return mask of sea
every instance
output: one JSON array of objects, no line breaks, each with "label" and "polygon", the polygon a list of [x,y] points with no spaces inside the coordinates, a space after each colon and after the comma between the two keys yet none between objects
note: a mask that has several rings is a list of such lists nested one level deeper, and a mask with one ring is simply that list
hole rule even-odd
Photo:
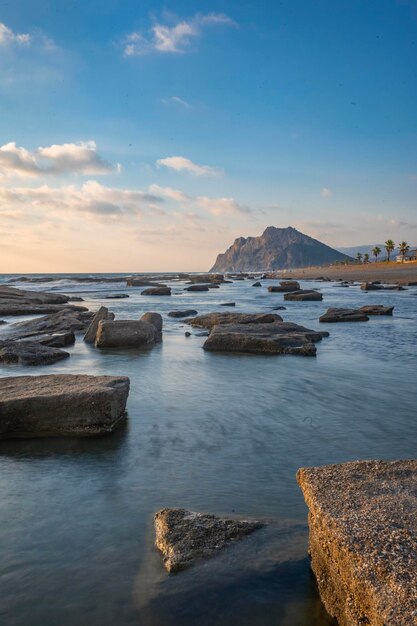
[{"label": "sea", "polygon": [[[274,282],[263,280],[261,289],[252,287],[254,280],[235,281],[205,292],[187,292],[185,280],[172,280],[172,295],[145,297],[140,287],[126,288],[126,275],[59,275],[36,276],[37,282],[22,281],[22,276],[1,275],[0,283],[27,289],[52,291],[82,297],[91,311],[105,305],[120,319],[137,319],[148,310],[162,313],[164,324],[163,342],[149,351],[118,349],[98,350],[78,338],[67,360],[45,367],[0,366],[1,377],[61,373],[128,375],[131,382],[126,423],[108,436],[93,438],[58,438],[0,441],[0,624],[11,626],[328,626],[334,623],[321,604],[309,563],[307,509],[296,480],[297,468],[364,459],[404,459],[417,457],[417,286],[401,291],[363,292],[357,284],[342,289],[337,282],[301,282],[301,286],[322,290],[323,302],[285,302],[281,293],[269,293],[266,287]],[[286,320],[331,333],[317,345],[317,357],[248,355],[205,352],[200,331],[166,315],[172,309],[196,309],[199,314],[215,311],[270,312],[277,306],[287,307],[278,313]],[[186,571],[169,576],[154,545],[153,515],[164,507],[177,507],[234,518],[264,521],[263,529]],[[332,306],[357,307],[367,304],[394,305],[393,317],[374,317],[363,323],[319,324],[319,316]],[[30,317],[3,318],[8,325]],[[114,294],[129,294],[129,299],[107,299]],[[235,308],[219,306],[233,300]],[[101,282],[102,277],[114,278],[116,282]]]}]

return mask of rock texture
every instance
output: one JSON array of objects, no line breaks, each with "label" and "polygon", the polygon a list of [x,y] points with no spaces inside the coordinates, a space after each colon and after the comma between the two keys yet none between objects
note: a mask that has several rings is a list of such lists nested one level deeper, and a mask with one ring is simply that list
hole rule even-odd
[{"label": "rock texture", "polygon": [[376,282],[368,282],[362,283],[360,287],[362,291],[363,290],[367,291],[386,290],[396,291],[405,290],[403,289],[405,288],[400,285],[390,285],[382,284],[378,281]]},{"label": "rock texture", "polygon": [[194,284],[184,289],[187,291],[194,292],[198,292],[209,291],[211,285],[203,284]]},{"label": "rock texture", "polygon": [[70,356],[68,352],[52,347],[31,341],[0,341],[0,363],[33,366],[53,364]]},{"label": "rock texture", "polygon": [[8,325],[2,334],[2,338],[10,340],[29,338],[47,334],[52,335],[66,333],[74,333],[84,331],[90,322],[91,318],[94,314],[88,311],[76,311],[67,308],[62,311],[31,320]]},{"label": "rock texture", "polygon": [[286,293],[298,291],[300,290],[300,284],[296,281],[281,281],[279,286],[275,285],[269,286],[267,291],[273,293],[276,292]]},{"label": "rock texture", "polygon": [[70,375],[50,375],[48,376],[33,376],[9,377],[0,379],[0,438],[26,438],[44,436],[66,436],[103,434],[112,431],[124,417],[129,388],[129,379],[125,377]]},{"label": "rock texture", "polygon": [[103,320],[99,322],[95,342],[96,347],[101,348],[118,348],[125,347],[151,349],[159,339],[159,334],[154,325],[148,322],[140,320]]},{"label": "rock texture", "polygon": [[12,287],[0,285],[0,315],[21,315],[54,313],[66,309],[71,309],[74,311],[88,311],[85,307],[68,305],[69,297],[65,295],[54,293],[29,291],[18,289]]},{"label": "rock texture", "polygon": [[193,565],[196,561],[214,556],[218,551],[250,534],[263,526],[261,523],[230,519],[223,519],[211,514],[196,513],[181,509],[164,509],[157,512],[154,517],[154,522],[156,538],[155,544],[158,550],[162,553],[165,567],[169,573],[183,570]]},{"label": "rock texture", "polygon": [[101,306],[92,319],[87,329],[83,339],[85,343],[93,344],[95,341],[98,328],[99,322],[103,320],[114,320],[115,315],[109,311],[105,306]]},{"label": "rock texture", "polygon": [[224,254],[219,254],[214,265],[210,271],[215,272],[250,271],[260,271],[302,267],[314,265],[323,265],[347,259],[346,255],[302,233],[291,227],[285,228],[276,228],[270,225],[261,236],[236,239],[230,248]]},{"label": "rock texture", "polygon": [[153,287],[151,288],[146,289],[140,293],[142,295],[154,296],[152,295],[160,296],[170,296],[171,294],[171,288],[169,287]]},{"label": "rock texture", "polygon": [[244,324],[222,324],[213,327],[203,347],[206,350],[213,351],[250,353],[282,355],[316,356],[316,350],[315,343],[320,340],[329,333],[321,333],[290,322],[276,321],[272,323]]},{"label": "rock texture", "polygon": [[338,308],[329,308],[326,313],[322,315],[319,319],[320,322],[334,323],[341,322],[347,322],[368,321],[369,317],[365,313],[358,309]]},{"label": "rock texture", "polygon": [[300,290],[295,291],[291,293],[284,293],[284,300],[291,301],[322,301],[323,297],[322,293],[314,290]]},{"label": "rock texture", "polygon": [[189,281],[194,284],[203,283],[210,283],[219,284],[224,282],[224,274],[220,274],[206,273],[208,274],[189,275]]},{"label": "rock texture", "polygon": [[360,308],[359,311],[369,316],[381,316],[379,315],[388,316],[392,316],[393,312],[394,306],[388,307],[381,305],[367,305]]},{"label": "rock texture", "polygon": [[176,318],[181,318],[195,316],[199,313],[195,310],[193,309],[189,309],[187,310],[182,310],[170,311],[168,314],[169,317]]},{"label": "rock texture", "polygon": [[282,321],[282,317],[277,314],[267,313],[248,313],[215,312],[211,313],[205,314],[186,321],[189,325],[196,327],[200,327],[209,329],[216,325],[229,324],[235,323],[242,324],[266,324],[278,321]]},{"label": "rock texture", "polygon": [[312,568],[315,573],[321,598],[327,610],[338,622],[339,626],[416,626],[417,620],[417,460],[388,462],[376,461],[357,461],[343,464],[300,469],[296,475],[309,509],[310,551]]},{"label": "rock texture", "polygon": [[162,341],[163,319],[159,313],[155,312],[145,312],[139,320],[150,324],[154,326],[156,331],[156,341]]}]

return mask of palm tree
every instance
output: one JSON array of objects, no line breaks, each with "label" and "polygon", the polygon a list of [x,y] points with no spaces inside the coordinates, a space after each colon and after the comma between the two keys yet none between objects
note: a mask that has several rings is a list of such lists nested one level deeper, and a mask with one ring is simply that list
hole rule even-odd
[{"label": "palm tree", "polygon": [[410,247],[407,242],[404,241],[399,244],[399,250],[400,254],[402,257],[402,264],[404,261],[404,257],[410,248]]},{"label": "palm tree", "polygon": [[378,255],[381,253],[381,249],[377,246],[376,246],[372,249],[372,253],[375,257],[375,262],[377,262]]},{"label": "palm tree", "polygon": [[389,239],[385,242],[384,246],[387,253],[388,261],[389,263],[390,261],[390,257],[395,248],[395,244],[394,244],[393,240]]},{"label": "palm tree", "polygon": [[365,253],[363,257],[363,260],[366,265],[369,261],[369,254],[367,253]]},{"label": "palm tree", "polygon": [[361,262],[362,258],[362,253],[358,252],[357,251],[356,258],[358,262]]}]

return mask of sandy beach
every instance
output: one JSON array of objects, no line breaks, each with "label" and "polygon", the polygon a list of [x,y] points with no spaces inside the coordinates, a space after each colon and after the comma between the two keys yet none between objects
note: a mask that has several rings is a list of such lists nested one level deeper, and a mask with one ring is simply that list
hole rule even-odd
[{"label": "sandy beach", "polygon": [[390,263],[374,263],[351,265],[342,265],[318,266],[284,271],[286,277],[297,279],[315,279],[321,277],[325,277],[334,280],[340,279],[350,281],[359,281],[364,282],[379,281],[404,285],[417,281],[417,262],[411,262],[402,264],[394,262]]}]

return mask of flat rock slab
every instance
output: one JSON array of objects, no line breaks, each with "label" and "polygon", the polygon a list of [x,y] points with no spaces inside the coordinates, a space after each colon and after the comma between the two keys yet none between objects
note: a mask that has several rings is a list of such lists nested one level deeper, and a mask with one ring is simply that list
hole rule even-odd
[{"label": "flat rock slab", "polygon": [[323,297],[322,293],[314,290],[302,290],[300,289],[289,293],[285,293],[284,300],[293,301],[322,301]]},{"label": "flat rock slab", "polygon": [[181,318],[195,316],[199,313],[199,312],[193,309],[189,309],[187,310],[182,310],[170,311],[168,314],[169,317],[176,318]]},{"label": "flat rock slab", "polygon": [[327,611],[338,620],[340,626],[367,624],[371,626],[416,626],[417,620],[417,460],[387,462],[377,461],[359,461],[336,465],[300,469],[296,475],[309,509],[310,549],[312,567],[317,579],[320,594]]},{"label": "flat rock slab", "polygon": [[277,285],[269,286],[268,288],[268,292],[273,293],[285,293],[292,292],[300,290],[300,287],[298,283],[294,284],[282,284],[282,282],[279,286]]},{"label": "flat rock slab", "polygon": [[393,312],[394,306],[388,307],[381,305],[367,305],[360,308],[359,311],[369,316],[392,316]]},{"label": "flat rock slab", "polygon": [[361,290],[369,291],[374,290],[385,290],[396,291],[405,290],[403,289],[405,288],[400,285],[392,285],[382,284],[378,282],[374,283],[373,283],[366,282],[361,284],[360,289],[361,287]]},{"label": "flat rock slab", "polygon": [[93,313],[87,311],[80,312],[69,309],[65,310],[28,321],[16,323],[9,325],[1,335],[8,339],[22,339],[47,334],[49,335],[59,333],[73,333],[85,330],[89,323]]},{"label": "flat rock slab", "polygon": [[154,522],[156,538],[155,545],[162,554],[164,559],[164,565],[168,572],[175,572],[183,570],[193,565],[196,561],[214,556],[220,550],[250,534],[256,530],[262,527],[262,523],[220,518],[214,515],[192,512],[182,509],[164,509],[157,512],[154,517]]},{"label": "flat rock slab", "polygon": [[140,295],[154,296],[152,295],[161,296],[170,296],[171,294],[171,288],[169,287],[154,287],[146,289],[140,293],[142,294]]},{"label": "flat rock slab", "polygon": [[73,436],[105,434],[112,431],[125,416],[126,403],[129,391],[129,377],[75,375],[52,375],[48,376],[25,376],[0,378],[0,438],[28,438],[44,436]]},{"label": "flat rock slab", "polygon": [[326,313],[322,315],[319,319],[320,322],[334,323],[341,322],[355,322],[368,321],[369,319],[368,315],[367,315],[359,309],[337,308],[329,308]]},{"label": "flat rock slab", "polygon": [[26,341],[0,341],[0,363],[15,365],[26,365],[30,366],[47,365],[53,364],[70,356],[68,352],[59,349],[55,347],[51,347],[34,342],[25,340]]},{"label": "flat rock slab", "polygon": [[209,290],[213,285],[198,284],[194,284],[184,289],[187,291],[192,292],[198,292],[209,291]]},{"label": "flat rock slab", "polygon": [[2,285],[0,287],[0,315],[10,315],[43,314],[54,313],[66,308],[71,308],[75,311],[86,311],[86,307],[68,305],[69,297],[63,294],[44,292],[28,291]]},{"label": "flat rock slab", "polygon": [[255,313],[251,314],[243,313],[217,312],[213,312],[195,317],[187,322],[189,324],[196,327],[211,328],[216,325],[227,324],[232,324],[236,323],[241,324],[263,324],[272,323],[278,321],[282,321],[282,317],[277,314],[267,313]]},{"label": "flat rock slab", "polygon": [[315,343],[320,340],[329,333],[321,333],[290,322],[277,321],[269,324],[226,324],[214,326],[211,330],[210,335],[202,347],[206,350],[211,351],[285,355],[316,356],[316,350]]}]

